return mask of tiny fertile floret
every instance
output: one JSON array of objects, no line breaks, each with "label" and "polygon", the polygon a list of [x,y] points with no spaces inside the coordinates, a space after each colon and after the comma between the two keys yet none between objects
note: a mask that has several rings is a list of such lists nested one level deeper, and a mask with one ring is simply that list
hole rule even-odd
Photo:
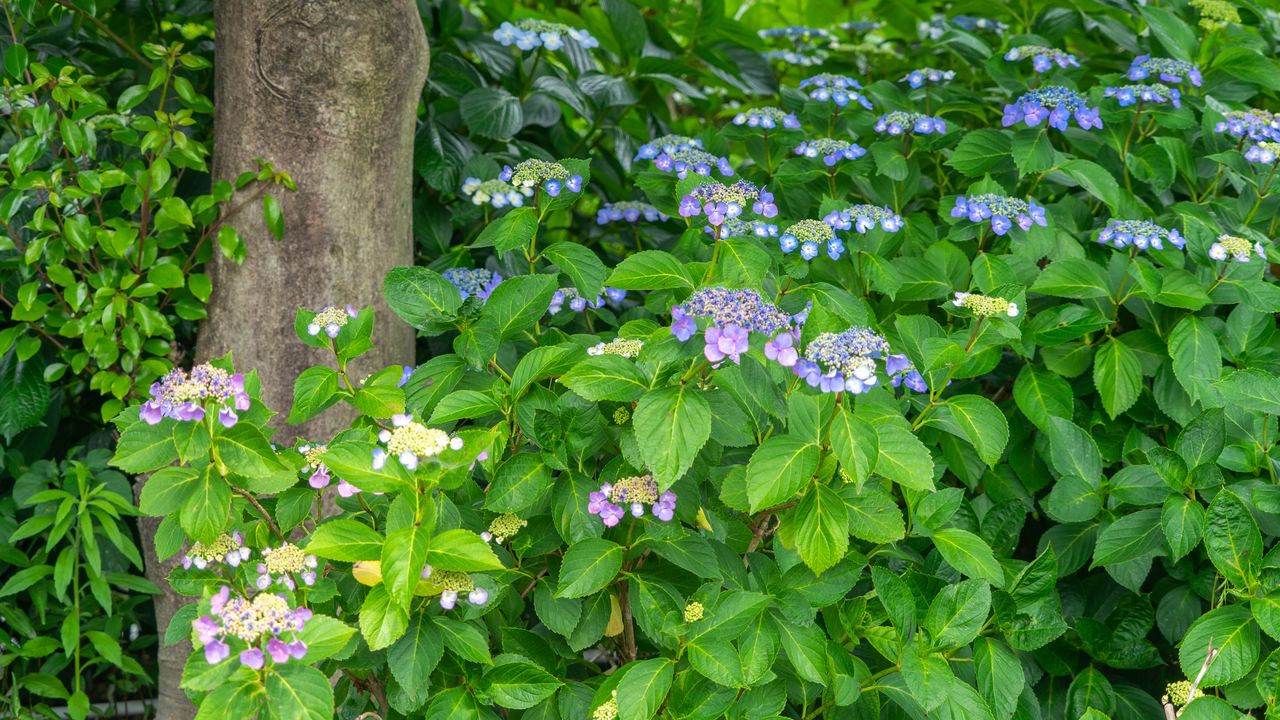
[{"label": "tiny fertile floret", "polygon": [[487,300],[491,293],[505,280],[499,273],[483,268],[451,268],[442,272],[442,276],[456,288],[464,301],[471,297],[476,297],[483,301]]},{"label": "tiny fertile floret", "polygon": [[307,327],[308,335],[317,336],[323,331],[330,339],[335,339],[341,330],[350,320],[355,318],[358,314],[357,310],[349,305],[344,308],[333,306],[325,307],[312,318]]}]

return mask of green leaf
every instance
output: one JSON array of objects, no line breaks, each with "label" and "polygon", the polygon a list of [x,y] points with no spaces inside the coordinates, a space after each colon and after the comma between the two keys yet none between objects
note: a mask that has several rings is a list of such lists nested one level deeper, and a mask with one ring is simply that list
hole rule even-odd
[{"label": "green leaf", "polygon": [[1220,378],[1222,366],[1220,348],[1216,336],[1202,319],[1195,316],[1186,316],[1169,333],[1168,344],[1174,375],[1193,401],[1209,403],[1216,399],[1216,383]]},{"label": "green leaf", "polygon": [[839,492],[845,502],[849,518],[849,532],[860,539],[871,543],[884,544],[895,542],[905,537],[905,526],[902,513],[893,497],[883,490],[871,484],[866,485],[859,490],[851,483],[843,486]]},{"label": "green leaf", "polygon": [[1014,133],[1011,146],[1011,153],[1021,176],[1037,173],[1051,168],[1054,164],[1056,153],[1050,141],[1047,126],[1043,127],[1023,129]]},{"label": "green leaf", "polygon": [[433,622],[439,630],[445,646],[462,660],[484,664],[492,663],[488,641],[484,633],[473,624],[442,615],[433,616]]},{"label": "green leaf", "polygon": [[1102,673],[1090,666],[1077,673],[1067,690],[1067,711],[1069,716],[1084,718],[1091,712],[1102,713],[1105,718],[1115,712],[1116,700],[1114,689]]},{"label": "green leaf", "polygon": [[1050,459],[1053,466],[1060,474],[1074,476],[1083,480],[1095,489],[1099,487],[1102,471],[1102,459],[1097,447],[1092,438],[1080,428],[1067,419],[1052,417],[1048,420],[1050,444]]},{"label": "green leaf", "polygon": [[955,681],[954,675],[945,657],[938,653],[929,652],[916,643],[912,643],[903,649],[900,661],[901,673],[915,699],[930,714],[946,701],[949,690]]},{"label": "green leaf", "polygon": [[1206,511],[1199,501],[1182,495],[1171,495],[1164,503],[1161,514],[1161,525],[1171,550],[1171,557],[1175,562],[1184,557],[1200,543],[1204,535],[1207,523]]},{"label": "green leaf", "polygon": [[711,429],[711,414],[707,402],[692,384],[650,390],[637,403],[633,417],[636,439],[641,455],[660,487],[665,489],[684,475],[709,437]]},{"label": "green leaf", "polygon": [[455,528],[443,531],[431,539],[426,562],[436,569],[451,571],[470,572],[480,572],[506,569],[490,546],[477,534],[469,530]]},{"label": "green leaf", "polygon": [[980,693],[994,711],[996,717],[1004,718],[1012,717],[1026,682],[1025,673],[1017,656],[1000,640],[989,637],[980,637],[973,644],[973,656],[976,684]]},{"label": "green leaf", "polygon": [[1121,212],[1119,187],[1112,173],[1101,166],[1088,160],[1074,159],[1060,165],[1060,171],[1086,190],[1091,195],[1104,203],[1114,213]]},{"label": "green leaf", "polygon": [[555,693],[563,684],[544,669],[533,663],[511,656],[500,656],[497,663],[485,672],[480,681],[479,687],[481,691],[489,695],[497,705],[507,708],[523,710],[533,707]]},{"label": "green leaf", "polygon": [[742,687],[745,683],[741,657],[731,643],[724,639],[704,636],[689,643],[686,647],[690,663],[696,671],[719,685],[735,688]]},{"label": "green leaf", "polygon": [[1223,489],[1218,492],[1209,506],[1204,541],[1208,556],[1220,574],[1238,590],[1252,589],[1257,582],[1262,565],[1263,547],[1260,531],[1249,509],[1239,497],[1229,490]]},{"label": "green leaf", "polygon": [[619,715],[619,720],[648,720],[657,716],[672,684],[674,664],[664,657],[630,663],[619,671],[624,673],[617,686]]},{"label": "green leaf", "polygon": [[827,682],[827,670],[829,665],[826,648],[826,637],[816,625],[800,625],[795,622],[775,622],[782,648],[796,673],[802,679],[825,686]]},{"label": "green leaf", "polygon": [[1189,62],[1194,60],[1197,54],[1198,45],[1194,31],[1168,9],[1153,7],[1140,7],[1139,11],[1148,24],[1150,31],[1160,42],[1173,58]]},{"label": "green leaf", "polygon": [[334,717],[334,700],[332,687],[324,674],[316,669],[300,663],[291,662],[273,665],[272,672],[266,675],[266,706],[269,712],[269,717],[281,720],[324,720]]},{"label": "green leaf", "polygon": [[152,426],[142,421],[137,421],[124,430],[119,439],[111,464],[130,474],[140,474],[156,470],[173,463],[179,458],[174,439],[173,423],[164,421]]},{"label": "green leaf", "polygon": [[286,469],[277,457],[265,435],[256,427],[247,422],[241,422],[215,436],[214,441],[220,457],[232,472],[247,477],[254,478],[267,477]]},{"label": "green leaf", "polygon": [[946,406],[954,420],[977,451],[980,458],[989,465],[994,466],[1000,458],[1009,439],[1009,427],[1005,416],[993,402],[979,395],[959,395],[947,401]]},{"label": "green leaf", "polygon": [[617,265],[606,282],[607,286],[627,290],[648,290],[678,288],[694,289],[695,285],[687,270],[676,258],[667,252],[655,250],[646,250],[630,255]]},{"label": "green leaf", "polygon": [[492,292],[484,307],[483,315],[495,321],[500,339],[507,339],[527,329],[546,313],[556,289],[555,277],[548,275],[530,275],[507,279]]},{"label": "green leaf", "polygon": [[1236,371],[1226,376],[1214,386],[1216,391],[1220,393],[1223,401],[1228,405],[1252,412],[1273,415],[1280,415],[1280,377],[1260,369],[1255,368]]},{"label": "green leaf", "polygon": [[513,209],[486,225],[473,243],[473,247],[494,247],[496,252],[501,254],[528,247],[538,230],[538,213],[531,207],[526,206]]},{"label": "green leaf", "polygon": [[967,580],[962,582],[944,587],[933,599],[922,625],[930,633],[935,649],[950,649],[964,646],[973,641],[988,618],[991,604],[990,587],[982,580]]},{"label": "green leaf", "polygon": [[309,537],[306,548],[307,552],[323,558],[345,562],[380,560],[385,539],[380,533],[353,519],[347,518],[339,518],[323,523],[314,530]]},{"label": "green leaf", "polygon": [[426,615],[415,615],[404,636],[387,650],[387,664],[392,675],[411,698],[424,702],[429,697],[430,677],[443,656],[444,646],[440,631]]},{"label": "green leaf", "polygon": [[1053,261],[1040,273],[1029,291],[1049,296],[1082,299],[1108,297],[1110,293],[1106,276],[1103,269],[1095,263],[1088,260],[1077,258],[1066,258]]},{"label": "green leaf", "polygon": [[824,484],[816,484],[811,486],[792,513],[796,523],[794,534],[796,548],[805,564],[811,568],[815,574],[821,574],[838,563],[847,552],[849,543],[848,514],[844,501],[835,490]]},{"label": "green leaf", "polygon": [[997,587],[1003,587],[1005,583],[1003,571],[986,542],[979,537],[967,531],[956,528],[945,528],[934,532],[931,538],[934,545],[949,564],[966,577],[982,579]]},{"label": "green leaf", "polygon": [[[285,229],[285,218],[277,200],[270,194],[264,194],[262,201],[263,216],[266,226],[276,240],[282,239]],[[182,224],[190,225],[190,211],[186,210],[186,216],[187,222]]]},{"label": "green leaf", "polygon": [[1202,465],[1216,463],[1222,454],[1226,440],[1226,429],[1223,409],[1212,409],[1201,414],[1184,427],[1174,444],[1174,448],[1186,463],[1186,467],[1193,470]]},{"label": "green leaf", "polygon": [[341,398],[338,394],[338,374],[334,369],[322,366],[314,366],[303,371],[295,381],[293,406],[288,418],[289,424],[298,424],[307,421],[334,404]]},{"label": "green leaf", "polygon": [[490,395],[476,390],[457,390],[442,398],[430,416],[429,423],[434,425],[466,419],[473,419],[502,413],[503,409],[501,404]]},{"label": "green leaf", "polygon": [[200,476],[194,491],[180,511],[178,517],[180,525],[191,539],[204,543],[212,543],[223,531],[230,517],[231,499],[231,491],[226,481],[215,472],[213,466],[209,466]]},{"label": "green leaf", "polygon": [[880,475],[906,488],[917,490],[932,490],[934,471],[933,459],[928,450],[908,428],[892,423],[872,423],[878,436],[879,456],[875,463],[875,472]]},{"label": "green leaf", "polygon": [[1016,404],[1022,412],[1035,426],[1043,431],[1048,431],[1050,417],[1056,417],[1070,419],[1073,413],[1073,396],[1070,385],[1058,375],[1030,364],[1025,364],[1021,369],[1014,383],[1013,394]]},{"label": "green leaf", "polygon": [[618,544],[600,538],[588,538],[573,544],[565,553],[559,573],[557,597],[566,598],[580,598],[601,590],[616,578],[622,566],[624,551]]},{"label": "green leaf", "polygon": [[845,403],[835,412],[828,430],[831,447],[844,470],[858,483],[864,482],[874,470],[879,451],[879,438],[874,428],[854,415],[852,407]]},{"label": "green leaf", "polygon": [[1158,552],[1162,548],[1164,539],[1161,529],[1160,510],[1152,508],[1125,515],[1106,527],[1099,535],[1094,554],[1093,567],[1113,565],[1147,557]]},{"label": "green leaf", "polygon": [[3,61],[4,67],[9,76],[17,80],[25,80],[25,71],[28,65],[29,53],[23,44],[14,42],[5,50]]},{"label": "green leaf", "polygon": [[431,543],[429,527],[416,523],[393,531],[388,534],[381,553],[381,565],[382,581],[392,602],[408,609],[413,598],[421,573],[427,562],[429,544]]},{"label": "green leaf", "polygon": [[1009,133],[994,129],[981,129],[964,133],[946,164],[968,177],[980,177],[1011,156],[1011,138]]},{"label": "green leaf", "polygon": [[530,453],[521,453],[511,457],[499,467],[485,497],[485,507],[495,512],[521,513],[533,506],[551,489],[552,478],[550,469],[538,454]]},{"label": "green leaf", "polygon": [[1141,365],[1137,355],[1121,341],[1115,338],[1109,338],[1097,351],[1094,358],[1093,379],[1103,405],[1110,417],[1114,419],[1130,408],[1137,399],[1143,387]]},{"label": "green leaf", "polygon": [[356,629],[332,617],[324,615],[315,615],[307,621],[302,631],[298,632],[297,637],[306,644],[307,650],[303,661],[312,664],[332,656],[342,650],[355,633]]},{"label": "green leaf", "polygon": [[746,483],[751,512],[757,512],[761,509],[778,505],[789,500],[804,487],[816,471],[820,455],[819,448],[813,443],[788,435],[770,437],[757,448],[751,457],[747,470]]},{"label": "green leaf", "polygon": [[594,297],[600,294],[608,271],[595,253],[581,244],[570,242],[557,242],[543,249],[542,255],[564,273],[569,276],[577,290],[587,297]]},{"label": "green leaf", "polygon": [[596,402],[604,400],[620,402],[633,402],[649,387],[632,361],[617,355],[599,355],[588,357],[575,365],[560,377],[560,382],[584,399]]},{"label": "green leaf", "polygon": [[389,306],[395,314],[411,326],[420,330],[429,330],[436,323],[453,321],[462,303],[461,295],[457,288],[442,276],[424,267],[411,266],[392,268],[384,278],[383,292]]},{"label": "green leaf", "polygon": [[489,87],[480,87],[470,91],[460,99],[458,107],[466,127],[477,136],[499,140],[509,140],[524,126],[525,121],[520,99],[501,88]]},{"label": "green leaf", "polygon": [[389,646],[405,634],[408,624],[408,614],[404,608],[392,601],[385,587],[380,584],[370,589],[359,612],[359,624],[362,635],[371,650],[379,650]]},{"label": "green leaf", "polygon": [[201,474],[192,468],[186,467],[170,466],[156,471],[147,478],[140,495],[140,509],[144,514],[160,517],[176,512],[189,503],[201,484]]},{"label": "green leaf", "polygon": [[1232,683],[1244,677],[1252,670],[1260,655],[1260,638],[1259,629],[1248,608],[1238,604],[1231,604],[1209,611],[1195,620],[1187,630],[1179,647],[1179,661],[1185,677],[1197,678],[1211,645],[1220,651],[1205,674],[1202,683],[1202,687],[1217,687]]}]

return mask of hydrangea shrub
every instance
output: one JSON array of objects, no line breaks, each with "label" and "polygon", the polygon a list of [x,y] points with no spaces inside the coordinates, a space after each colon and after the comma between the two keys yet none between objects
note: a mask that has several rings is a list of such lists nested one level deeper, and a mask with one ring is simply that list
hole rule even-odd
[{"label": "hydrangea shrub", "polygon": [[[571,119],[540,147],[484,123],[429,126],[472,152],[450,175],[433,166],[426,181],[449,210],[430,230],[447,241],[421,265],[395,269],[384,281],[392,318],[344,305],[298,309],[296,340],[315,349],[317,365],[299,376],[287,419],[262,406],[257,376],[226,359],[164,377],[145,404],[120,413],[117,467],[150,476],[141,510],[163,517],[159,554],[187,556],[170,581],[193,599],[166,634],[192,647],[184,686],[208,718],[253,716],[487,718],[1052,718],[1274,718],[1280,687],[1280,494],[1276,480],[1280,392],[1275,191],[1274,40],[1208,5],[1102,10],[1088,27],[1068,13],[849,22],[783,26],[745,10],[759,35],[689,7],[663,16],[609,1],[599,9],[509,18],[490,8],[457,20],[446,85],[439,105],[481,94],[553,101]],[[699,108],[652,123],[615,122],[629,80],[675,70],[658,49],[699,31],[760,39],[759,53],[804,53],[805,62],[776,58],[777,92],[739,92],[721,102],[684,80],[669,102]],[[377,324],[406,322],[421,332],[424,363],[353,377],[346,368],[378,340]],[[358,418],[334,437],[295,438],[288,428],[344,404]],[[707,57],[709,75],[769,67],[728,51]],[[462,47],[487,61],[462,79]]]}]

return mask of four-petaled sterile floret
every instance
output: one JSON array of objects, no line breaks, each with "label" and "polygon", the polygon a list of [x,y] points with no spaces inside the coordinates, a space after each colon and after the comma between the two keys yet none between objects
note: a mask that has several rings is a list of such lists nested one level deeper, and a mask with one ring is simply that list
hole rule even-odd
[{"label": "four-petaled sterile floret", "polygon": [[1082,130],[1104,127],[1097,107],[1088,107],[1086,98],[1077,92],[1061,86],[1045,86],[1028,92],[1014,102],[1005,106],[1002,121],[1004,128],[1023,121],[1029,127],[1036,127],[1047,118],[1049,126],[1064,131],[1068,129],[1068,121],[1073,118]]},{"label": "four-petaled sterile floret", "polygon": [[387,446],[373,449],[373,469],[380,469],[384,467],[389,457],[394,457],[408,470],[415,470],[421,460],[437,456],[447,449],[460,450],[463,446],[463,440],[458,436],[450,437],[445,431],[427,427],[413,420],[410,414],[392,415],[393,429],[383,429],[379,434],[379,440]]},{"label": "four-petaled sterile floret", "polygon": [[528,525],[527,521],[512,513],[503,513],[494,518],[491,522],[487,531],[481,533],[481,537],[487,542],[493,541],[500,544],[513,537],[520,532],[520,530]]},{"label": "four-petaled sterile floret", "polygon": [[1211,245],[1208,254],[1211,259],[1219,261],[1225,261],[1229,258],[1241,263],[1249,263],[1254,255],[1262,259],[1266,258],[1265,249],[1259,241],[1253,243],[1241,237],[1223,234]]},{"label": "four-petaled sterile floret", "polygon": [[569,37],[585,49],[591,49],[599,46],[598,40],[585,30],[554,22],[528,18],[515,22],[503,22],[498,29],[493,32],[492,38],[504,47],[513,45],[526,52],[540,47],[550,51],[556,51],[564,48],[564,38]]},{"label": "four-petaled sterile floret", "polygon": [[1033,69],[1038,73],[1047,72],[1056,65],[1061,68],[1076,67],[1081,66],[1075,56],[1062,50],[1040,45],[1026,45],[1014,48],[1008,51],[1003,58],[1008,61],[1016,61],[1031,58],[1033,62]]},{"label": "four-petaled sterile floret", "polygon": [[1119,249],[1123,249],[1131,244],[1139,250],[1154,249],[1163,249],[1166,241],[1181,250],[1185,245],[1185,240],[1176,229],[1167,229],[1145,220],[1118,220],[1112,219],[1104,229],[1099,233],[1098,242],[1102,244],[1110,244]]},{"label": "four-petaled sterile floret", "polygon": [[1158,77],[1163,83],[1182,83],[1184,76],[1194,87],[1199,87],[1202,82],[1202,76],[1198,66],[1186,61],[1160,57],[1153,57],[1148,54],[1139,56],[1134,59],[1127,73],[1128,80],[1139,81],[1152,76]]},{"label": "four-petaled sterile floret", "polygon": [[251,400],[245,388],[243,374],[232,373],[207,363],[195,366],[189,373],[176,367],[151,386],[150,391],[151,398],[140,406],[139,417],[149,425],[157,424],[166,417],[180,421],[201,422],[205,417],[206,409],[216,409],[220,423],[229,429],[239,421],[237,412],[249,409]]},{"label": "four-petaled sterile floret", "polygon": [[975,315],[982,318],[1003,315],[1009,317],[1017,317],[1020,313],[1017,304],[1003,298],[965,292],[956,291],[952,302],[954,306],[970,310]]}]

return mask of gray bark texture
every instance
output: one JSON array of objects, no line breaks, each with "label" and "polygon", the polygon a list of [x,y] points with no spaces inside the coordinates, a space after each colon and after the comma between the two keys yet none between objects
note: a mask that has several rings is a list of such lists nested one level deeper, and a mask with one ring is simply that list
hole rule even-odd
[{"label": "gray bark texture", "polygon": [[[330,305],[372,306],[376,309],[375,349],[353,364],[353,379],[375,368],[413,362],[414,331],[391,314],[381,293],[384,274],[393,267],[412,264],[412,161],[416,110],[430,62],[426,38],[414,0],[216,0],[215,5],[215,128],[212,170],[214,179],[232,181],[242,172],[255,170],[260,157],[295,179],[297,192],[273,191],[285,215],[285,234],[279,242],[269,234],[259,206],[246,207],[233,222],[247,246],[247,257],[240,267],[218,256],[209,267],[214,289],[198,339],[197,361],[232,353],[237,370],[257,370],[267,406],[278,412],[276,441],[287,443],[297,436],[324,442],[351,419],[338,406],[302,426],[285,427],[283,420],[291,406],[294,380],[303,369],[331,359],[296,340],[293,329],[297,307],[317,310]],[[190,647],[180,643],[161,649],[158,720],[193,718],[195,709],[178,686]],[[183,600],[164,582],[175,562],[158,563],[154,555],[155,523],[143,523],[149,577],[168,592],[156,600],[157,622],[162,634]]]}]

